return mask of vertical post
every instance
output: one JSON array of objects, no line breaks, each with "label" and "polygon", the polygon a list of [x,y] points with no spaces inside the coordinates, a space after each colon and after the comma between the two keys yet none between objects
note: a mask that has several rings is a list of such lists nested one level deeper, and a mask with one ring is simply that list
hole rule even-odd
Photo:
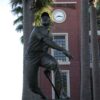
[{"label": "vertical post", "polygon": [[98,49],[99,51],[98,47],[98,43],[97,32],[97,28],[96,13],[96,7],[95,9],[94,5],[92,1],[90,4],[90,22],[91,36],[91,42],[92,46],[91,44],[92,54],[92,66],[93,64],[92,68],[92,72],[93,78],[92,77],[93,81],[93,97],[94,99],[92,100],[99,100],[100,98],[100,73],[99,58],[99,54]]},{"label": "vertical post", "polygon": [[91,95],[90,80],[90,63],[89,48],[89,14],[88,12],[89,6],[88,2],[89,4],[88,0],[81,0],[81,87],[80,100],[91,100]]}]

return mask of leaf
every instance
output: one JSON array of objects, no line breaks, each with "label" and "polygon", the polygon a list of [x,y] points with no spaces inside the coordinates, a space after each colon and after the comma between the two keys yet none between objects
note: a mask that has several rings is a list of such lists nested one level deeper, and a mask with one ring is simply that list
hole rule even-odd
[{"label": "leaf", "polygon": [[21,24],[16,27],[16,31],[21,32],[23,29],[23,25]]},{"label": "leaf", "polygon": [[14,25],[21,22],[21,24],[23,20],[23,16],[18,17],[14,22]]},{"label": "leaf", "polygon": [[22,0],[11,0],[10,4],[11,3],[12,4],[12,8],[17,6],[18,5],[22,5]]},{"label": "leaf", "polygon": [[23,34],[20,38],[22,44],[24,44],[24,37]]},{"label": "leaf", "polygon": [[23,7],[19,6],[17,7],[16,7],[13,9],[12,10],[13,13],[16,14],[22,14],[23,12]]},{"label": "leaf", "polygon": [[34,6],[32,8],[37,12],[39,10],[48,5],[49,6],[50,6],[54,3],[53,2],[52,0],[36,0],[36,2],[33,2],[32,6]]}]

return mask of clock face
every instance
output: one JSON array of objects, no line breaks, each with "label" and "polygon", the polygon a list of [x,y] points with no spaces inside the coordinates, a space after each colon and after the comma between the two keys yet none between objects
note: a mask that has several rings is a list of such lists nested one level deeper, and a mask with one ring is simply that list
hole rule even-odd
[{"label": "clock face", "polygon": [[66,18],[66,14],[63,10],[59,9],[57,9],[53,11],[53,18],[55,22],[60,23],[64,22]]}]

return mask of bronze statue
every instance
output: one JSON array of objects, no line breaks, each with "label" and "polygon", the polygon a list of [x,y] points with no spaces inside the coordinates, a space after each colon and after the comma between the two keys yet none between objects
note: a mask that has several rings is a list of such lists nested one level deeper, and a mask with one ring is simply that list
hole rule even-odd
[{"label": "bronze statue", "polygon": [[51,22],[50,19],[49,14],[45,12],[41,15],[41,20],[42,26],[34,27],[34,28],[30,36],[29,41],[29,42],[26,54],[25,55],[25,62],[26,62],[28,66],[26,66],[30,68],[29,69],[27,72],[28,85],[31,91],[35,93],[40,95],[42,98],[43,99],[47,100],[47,98],[46,97],[38,86],[38,73],[39,67],[41,67],[45,68],[45,71],[44,72],[47,77],[51,75],[50,74],[51,70],[53,70],[57,79],[58,84],[58,88],[56,89],[55,89],[59,97],[61,90],[62,86],[61,85],[61,78],[59,70],[57,66],[57,62],[54,57],[53,57],[49,54],[48,53],[48,48],[50,47],[57,50],[61,51],[70,59],[72,59],[72,57],[70,53],[62,47],[61,47],[53,41],[49,31],[48,30],[49,27]]}]

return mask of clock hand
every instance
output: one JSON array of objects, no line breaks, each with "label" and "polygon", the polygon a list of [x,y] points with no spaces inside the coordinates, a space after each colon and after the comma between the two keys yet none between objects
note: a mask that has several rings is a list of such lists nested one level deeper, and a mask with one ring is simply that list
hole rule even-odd
[{"label": "clock hand", "polygon": [[64,17],[62,16],[58,15],[60,16],[56,16],[59,17]]}]

